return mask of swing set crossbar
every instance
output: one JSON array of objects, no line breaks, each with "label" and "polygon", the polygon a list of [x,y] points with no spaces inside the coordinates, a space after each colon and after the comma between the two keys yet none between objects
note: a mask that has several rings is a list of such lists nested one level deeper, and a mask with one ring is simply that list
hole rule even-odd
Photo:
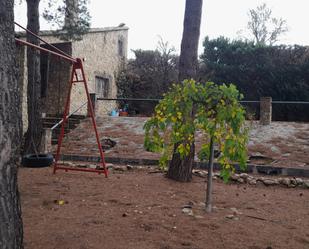
[{"label": "swing set crossbar", "polygon": [[[51,50],[31,43],[17,38],[14,40],[19,44],[24,45],[53,55],[72,63],[72,68],[71,75],[69,83],[69,88],[62,120],[60,133],[58,139],[57,150],[53,167],[53,173],[55,174],[57,170],[73,171],[90,172],[94,172],[100,174],[104,174],[106,178],[108,175],[108,171],[106,165],[103,151],[100,140],[94,115],[93,105],[92,105],[84,70],[83,66],[82,59],[78,58],[74,58],[64,52],[51,44],[45,41],[37,35],[15,22],[14,23],[18,26],[25,30],[25,31],[59,52],[56,52]],[[62,143],[64,136],[65,125],[68,120],[68,116],[70,107],[71,95],[72,87],[74,83],[83,83],[85,89],[88,105],[93,126],[100,155],[101,159],[102,167],[96,168],[87,168],[71,167],[62,165],[58,163],[60,156],[60,152]],[[77,70],[81,72],[82,79],[77,79]]]},{"label": "swing set crossbar", "polygon": [[105,170],[104,169],[92,168],[86,168],[74,167],[66,166],[59,164],[57,166],[57,170],[62,170],[66,171],[66,172],[70,170],[73,171],[90,172],[92,172],[100,174],[105,174]]}]

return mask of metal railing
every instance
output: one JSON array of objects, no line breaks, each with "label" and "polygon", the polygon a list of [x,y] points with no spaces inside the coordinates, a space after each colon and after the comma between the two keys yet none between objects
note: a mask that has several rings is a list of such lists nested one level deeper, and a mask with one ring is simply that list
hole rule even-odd
[{"label": "metal railing", "polygon": [[[79,107],[75,110],[66,116],[66,120],[67,119],[74,114],[84,107],[86,104],[87,106],[88,101],[85,102]],[[59,126],[60,125],[61,125],[64,120],[63,117],[60,121],[53,126],[52,125],[51,130],[53,130]]]},{"label": "metal railing", "polygon": [[[95,99],[98,99],[96,100],[113,101],[145,101],[154,102],[158,102],[164,98],[104,98],[100,97]],[[274,104],[309,104],[309,101],[286,101],[274,100],[270,102]],[[260,103],[260,100],[241,100],[243,101],[239,101],[239,103],[245,103],[243,104],[250,103]]]}]

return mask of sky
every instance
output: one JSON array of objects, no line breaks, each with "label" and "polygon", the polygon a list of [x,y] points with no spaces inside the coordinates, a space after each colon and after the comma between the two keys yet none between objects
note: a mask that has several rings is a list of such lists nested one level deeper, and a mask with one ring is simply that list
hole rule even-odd
[{"label": "sky", "polygon": [[[118,26],[121,23],[125,23],[129,28],[129,39],[128,43],[129,53],[129,57],[133,56],[130,50],[135,49],[156,49],[160,37],[174,47],[179,54],[183,27],[185,0],[90,0],[89,8],[92,18],[91,27],[95,28],[102,27]],[[223,35],[224,36],[233,39],[238,38],[238,30],[244,30],[248,21],[248,10],[264,3],[273,10],[273,17],[281,17],[287,21],[289,32],[280,39],[280,43],[287,44],[292,44],[309,45],[309,33],[308,29],[309,21],[309,0],[296,0],[292,1],[286,0],[204,0],[203,5],[199,51],[202,52],[202,42],[205,37],[215,38]],[[26,27],[26,7],[24,2],[20,5],[16,4],[15,11],[15,20]],[[45,30],[51,28],[43,19],[41,22],[41,29]],[[41,0],[40,6],[43,10],[46,0]]]}]

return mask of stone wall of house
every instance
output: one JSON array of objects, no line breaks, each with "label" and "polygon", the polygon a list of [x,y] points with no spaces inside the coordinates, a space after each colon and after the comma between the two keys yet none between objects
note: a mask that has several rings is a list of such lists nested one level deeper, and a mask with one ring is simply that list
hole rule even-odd
[{"label": "stone wall of house", "polygon": [[[128,29],[127,27],[118,27],[114,28],[93,29],[86,35],[85,35],[81,41],[72,41],[72,56],[75,58],[80,58],[82,59],[88,85],[89,91],[95,93],[99,96],[98,92],[96,92],[95,78],[96,76],[109,79],[110,86],[108,96],[110,98],[115,98],[117,94],[116,78],[117,74],[126,61],[127,57],[127,51]],[[72,91],[70,111],[74,111],[75,110],[87,101],[83,84],[78,83],[73,86]],[[106,115],[117,106],[115,101],[98,101],[96,108],[96,115]],[[62,41],[52,36],[42,36],[45,40],[51,43],[57,43]],[[87,106],[78,111],[77,114],[85,115],[87,112]],[[123,47],[121,56],[119,53],[119,41],[120,40]]]},{"label": "stone wall of house", "polygon": [[[96,93],[98,97],[100,94],[96,88],[96,76],[103,78],[108,79],[109,83],[109,88],[107,97],[114,98],[117,96],[116,77],[120,69],[126,64],[127,54],[128,27],[116,27],[114,28],[92,29],[85,35],[81,41],[72,41],[72,56],[74,57],[83,59],[83,63],[90,94],[91,92]],[[75,83],[72,90],[70,111],[74,111],[84,103],[86,102],[86,96],[83,84],[82,83]],[[23,92],[23,115],[24,131],[26,130],[27,116],[27,80],[26,59],[24,59],[24,65],[22,70]],[[115,101],[98,101],[96,107],[96,115],[106,115],[117,106]],[[51,32],[43,32],[39,35],[45,40],[50,43],[60,43],[64,42],[55,37]],[[67,91],[67,81],[65,82],[60,81],[63,85],[54,90],[49,87],[48,88],[47,94],[59,94],[59,90],[62,94]],[[55,105],[55,102],[46,101],[46,112],[54,114],[56,107],[51,109],[51,105]],[[78,114],[87,115],[87,105],[86,105],[76,113]],[[62,72],[60,74],[67,74],[67,67],[61,67]],[[54,58],[50,63],[55,63]],[[58,62],[61,64],[65,62]],[[53,77],[58,77],[54,75]]]},{"label": "stone wall of house", "polygon": [[[120,28],[116,30],[110,30],[107,32],[92,32],[85,36],[83,40],[77,42],[73,42],[72,46],[73,56],[74,57],[84,58],[84,67],[87,77],[88,84],[90,92],[95,92],[97,96],[101,95],[96,91],[96,87],[95,76],[108,79],[110,84],[107,98],[114,98],[117,96],[116,77],[118,72],[124,64],[127,57],[127,29]],[[104,115],[111,111],[115,106],[115,101],[98,101],[96,110],[98,115]],[[79,100],[78,104],[86,101],[83,86],[77,91],[73,91],[73,99]],[[121,41],[123,54],[119,54],[119,41]]]}]

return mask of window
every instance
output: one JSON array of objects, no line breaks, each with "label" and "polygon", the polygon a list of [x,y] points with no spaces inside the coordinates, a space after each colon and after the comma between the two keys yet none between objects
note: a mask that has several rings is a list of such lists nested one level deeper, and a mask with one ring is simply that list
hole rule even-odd
[{"label": "window", "polygon": [[107,98],[109,94],[109,79],[107,78],[97,76],[95,77],[96,89],[96,93],[98,98]]},{"label": "window", "polygon": [[124,56],[123,41],[124,40],[120,39],[118,41],[118,55],[122,57]]}]

